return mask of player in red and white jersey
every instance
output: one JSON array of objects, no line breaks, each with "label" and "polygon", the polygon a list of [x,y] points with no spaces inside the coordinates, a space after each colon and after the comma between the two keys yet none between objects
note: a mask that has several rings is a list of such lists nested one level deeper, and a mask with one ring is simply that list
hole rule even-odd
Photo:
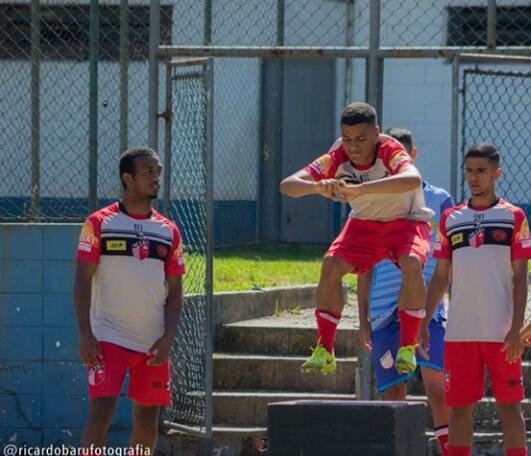
[{"label": "player in red and white jersey", "polygon": [[433,211],[425,207],[421,176],[410,157],[399,142],[388,136],[380,135],[374,108],[366,103],[357,102],[347,106],[341,116],[341,138],[336,141],[328,153],[320,157],[301,170],[283,180],[280,187],[283,194],[294,197],[316,194],[332,199],[350,203],[352,211],[340,234],[329,248],[323,260],[317,295],[316,317],[318,330],[318,342],[309,360],[303,364],[302,371],[306,373],[317,372],[325,373],[333,372],[336,367],[334,352],[336,329],[344,306],[342,290],[342,277],[348,273],[365,273],[381,260],[390,259],[401,269],[402,283],[398,301],[401,338],[395,365],[400,372],[407,373],[416,370],[415,345],[420,323],[424,315],[425,291],[422,269],[429,251],[430,230],[427,220],[432,217]]},{"label": "player in red and white jersey", "polygon": [[470,200],[460,205],[446,210],[441,218],[434,254],[438,261],[428,288],[426,318],[422,325],[419,338],[422,345],[429,340],[428,322],[451,281],[451,294],[446,332],[444,364],[447,404],[450,409],[449,434],[449,456],[470,456],[473,437],[473,424],[472,417],[475,403],[484,396],[485,367],[489,371],[494,395],[501,415],[506,456],[522,456],[527,454],[525,425],[520,404],[524,396],[521,361],[522,344],[520,338],[527,297],[527,263],[531,255],[531,241],[525,212],[498,197],[495,190],[495,183],[500,174],[498,150],[492,145],[480,143],[471,147],[465,155],[464,172],[472,196]]},{"label": "player in red and white jersey", "polygon": [[125,373],[129,370],[128,396],[133,400],[133,428],[129,446],[141,445],[146,449],[155,449],[160,406],[170,405],[170,376],[169,355],[173,342],[182,305],[182,276],[185,272],[181,236],[175,224],[151,208],[151,200],[157,197],[160,186],[161,162],[153,149],[140,147],[126,150],[120,158],[119,171],[124,190],[123,199],[89,215],[82,229],[76,257],[77,261],[74,296],[80,336],[80,355],[88,370],[89,416],[82,437],[82,447],[104,447],[106,440],[107,432],[116,408]]}]

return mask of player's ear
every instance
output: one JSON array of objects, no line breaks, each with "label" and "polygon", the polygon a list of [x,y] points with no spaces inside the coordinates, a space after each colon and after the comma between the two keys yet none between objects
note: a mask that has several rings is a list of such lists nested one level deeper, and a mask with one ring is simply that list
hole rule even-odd
[{"label": "player's ear", "polygon": [[413,146],[409,154],[412,159],[415,160],[417,158],[418,154],[418,150],[417,148]]},{"label": "player's ear", "polygon": [[500,168],[497,168],[495,172],[496,177],[500,177],[502,173]]}]

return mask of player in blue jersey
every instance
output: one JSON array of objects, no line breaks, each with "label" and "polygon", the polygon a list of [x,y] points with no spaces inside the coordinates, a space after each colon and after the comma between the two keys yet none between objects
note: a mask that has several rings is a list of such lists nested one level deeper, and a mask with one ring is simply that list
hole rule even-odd
[{"label": "player in blue jersey", "polygon": [[[383,394],[384,400],[406,400],[407,380],[417,373],[401,374],[393,367],[400,340],[400,325],[398,319],[398,297],[401,280],[401,273],[391,261],[382,261],[371,271],[358,277],[358,301],[360,324],[360,341],[362,348],[371,351],[373,363],[375,369],[378,391]],[[448,427],[448,411],[445,404],[444,395],[443,357],[445,309],[444,302],[441,302],[430,324],[430,345],[429,356],[421,347],[417,352],[417,361],[422,377],[428,400],[433,412],[435,435],[438,440],[443,456],[447,455]],[[452,198],[445,190],[433,186],[424,181],[423,188],[426,205],[435,212],[435,217],[430,222],[433,242],[441,212],[454,205]],[[412,135],[410,131],[404,128],[392,127],[384,133],[401,142],[412,158],[416,158],[418,151],[413,145]],[[424,278],[428,283],[434,270],[436,262],[431,253],[424,269]]]}]

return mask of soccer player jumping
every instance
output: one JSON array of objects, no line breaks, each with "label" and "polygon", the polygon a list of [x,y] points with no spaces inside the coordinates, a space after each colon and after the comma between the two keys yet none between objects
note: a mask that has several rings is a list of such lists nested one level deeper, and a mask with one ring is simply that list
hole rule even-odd
[{"label": "soccer player jumping", "polygon": [[281,182],[280,192],[292,197],[315,195],[350,203],[352,211],[340,234],[331,244],[323,259],[317,295],[317,308],[315,312],[318,331],[318,342],[311,356],[302,366],[303,373],[330,373],[336,369],[334,350],[336,331],[343,308],[342,277],[348,273],[365,273],[385,258],[392,261],[401,269],[402,279],[398,301],[398,312],[400,323],[400,345],[395,362],[396,369],[403,374],[416,370],[415,346],[420,324],[425,314],[425,285],[421,270],[429,252],[430,229],[427,222],[433,215],[433,211],[426,207],[422,190],[422,179],[412,160],[399,142],[388,136],[380,135],[375,108],[365,103],[357,102],[346,106],[341,117],[341,135],[328,152]]},{"label": "soccer player jumping", "polygon": [[472,196],[470,200],[445,211],[441,217],[434,254],[438,261],[428,288],[427,298],[426,319],[422,324],[419,337],[421,344],[429,344],[428,323],[451,280],[451,293],[445,339],[444,364],[447,404],[450,409],[448,455],[453,456],[470,456],[473,437],[473,413],[475,403],[484,396],[485,367],[489,372],[493,391],[501,417],[506,456],[527,456],[525,426],[520,403],[524,396],[521,360],[522,344],[520,338],[527,297],[527,261],[531,256],[531,245],[528,226],[524,211],[497,197],[495,183],[500,174],[498,150],[492,145],[480,143],[471,147],[465,155],[464,172]]}]

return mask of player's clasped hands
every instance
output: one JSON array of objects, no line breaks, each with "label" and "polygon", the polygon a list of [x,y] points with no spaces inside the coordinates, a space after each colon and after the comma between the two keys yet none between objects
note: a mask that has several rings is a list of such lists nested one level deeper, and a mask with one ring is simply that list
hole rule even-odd
[{"label": "player's clasped hands", "polygon": [[348,184],[340,180],[334,179],[324,179],[315,183],[316,187],[318,193],[323,196],[339,202],[346,203],[360,195],[359,185]]}]

